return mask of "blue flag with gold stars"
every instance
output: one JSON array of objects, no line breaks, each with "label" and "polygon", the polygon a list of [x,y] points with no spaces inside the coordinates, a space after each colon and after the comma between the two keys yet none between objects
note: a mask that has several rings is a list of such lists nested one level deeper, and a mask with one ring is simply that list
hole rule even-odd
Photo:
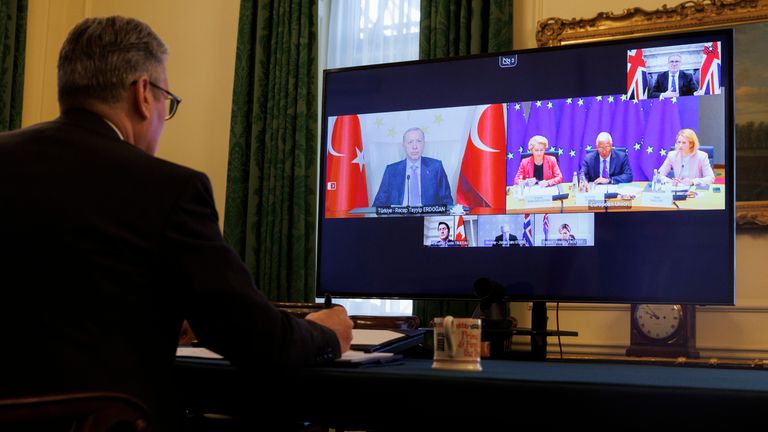
[{"label": "blue flag with gold stars", "polygon": [[578,172],[582,153],[582,139],[584,134],[584,130],[587,111],[587,105],[584,98],[567,98],[561,105],[561,112],[557,138],[559,158],[559,166],[564,178],[564,182],[573,182],[572,176],[574,172]]},{"label": "blue flag with gold stars", "polygon": [[507,162],[506,185],[513,185],[515,176],[520,163],[520,156],[522,152],[528,150],[522,150],[527,144],[524,139],[526,125],[525,112],[523,103],[509,103],[507,110]]}]

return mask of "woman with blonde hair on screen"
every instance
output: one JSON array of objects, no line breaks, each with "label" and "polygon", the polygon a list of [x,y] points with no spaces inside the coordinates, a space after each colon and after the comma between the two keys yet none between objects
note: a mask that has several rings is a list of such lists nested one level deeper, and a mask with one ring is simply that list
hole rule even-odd
[{"label": "woman with blonde hair on screen", "polygon": [[[704,152],[699,150],[699,141],[695,132],[691,129],[683,129],[678,132],[675,146],[675,150],[669,152],[666,159],[659,170],[659,173],[667,183],[671,181],[673,185],[682,185],[689,186],[697,184],[710,184],[714,182],[715,176],[710,164],[708,155]],[[672,169],[675,176],[671,179],[667,176]]]},{"label": "woman with blonde hair on screen", "polygon": [[554,156],[546,155],[545,152],[548,146],[548,141],[546,137],[539,135],[535,135],[528,141],[528,149],[533,155],[522,160],[515,178],[514,183],[517,184],[524,183],[530,186],[537,184],[543,187],[557,185],[563,181],[563,177],[558,165],[557,159]]}]

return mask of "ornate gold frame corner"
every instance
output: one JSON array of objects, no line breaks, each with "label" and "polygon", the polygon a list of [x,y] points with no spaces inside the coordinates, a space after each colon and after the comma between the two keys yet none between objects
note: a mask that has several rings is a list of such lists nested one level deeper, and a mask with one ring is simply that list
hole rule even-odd
[{"label": "ornate gold frame corner", "polygon": [[768,228],[768,201],[743,201],[736,203],[736,223],[739,228]]},{"label": "ornate gold frame corner", "polygon": [[[658,9],[650,11],[637,7],[628,8],[619,13],[601,12],[589,19],[565,19],[554,17],[546,18],[537,23],[536,42],[539,47],[564,45],[604,40],[612,40],[638,36],[654,35],[674,32],[727,27],[736,25],[768,21],[768,0],[690,0],[671,7],[664,5]],[[736,203],[736,223],[739,228],[768,228],[768,201],[746,201]]]},{"label": "ornate gold frame corner", "polygon": [[768,0],[697,0],[684,2],[675,6],[669,7],[665,5],[658,9],[651,11],[636,7],[626,9],[619,13],[601,12],[591,19],[564,19],[552,17],[538,21],[536,39],[538,47],[579,43],[590,41],[618,39],[642,35],[653,35],[680,31],[721,27],[768,20]]}]

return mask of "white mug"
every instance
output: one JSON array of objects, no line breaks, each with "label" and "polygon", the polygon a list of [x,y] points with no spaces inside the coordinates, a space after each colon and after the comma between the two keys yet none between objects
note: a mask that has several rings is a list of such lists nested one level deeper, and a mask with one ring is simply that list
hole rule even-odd
[{"label": "white mug", "polygon": [[449,315],[443,318],[434,318],[434,354],[432,367],[436,369],[468,370],[479,371],[483,369],[480,364],[481,350],[481,319],[469,318],[455,318]]}]

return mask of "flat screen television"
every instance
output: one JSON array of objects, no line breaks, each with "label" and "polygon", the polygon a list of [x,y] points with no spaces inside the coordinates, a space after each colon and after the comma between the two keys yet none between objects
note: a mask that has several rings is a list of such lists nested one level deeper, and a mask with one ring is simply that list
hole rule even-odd
[{"label": "flat screen television", "polygon": [[426,61],[415,61],[331,70],[324,72],[318,240],[317,288],[320,295],[418,299],[431,298],[476,299],[473,286],[482,277],[499,283],[506,301],[540,301],[733,305],[735,292],[733,32],[729,29],[701,32]]}]

